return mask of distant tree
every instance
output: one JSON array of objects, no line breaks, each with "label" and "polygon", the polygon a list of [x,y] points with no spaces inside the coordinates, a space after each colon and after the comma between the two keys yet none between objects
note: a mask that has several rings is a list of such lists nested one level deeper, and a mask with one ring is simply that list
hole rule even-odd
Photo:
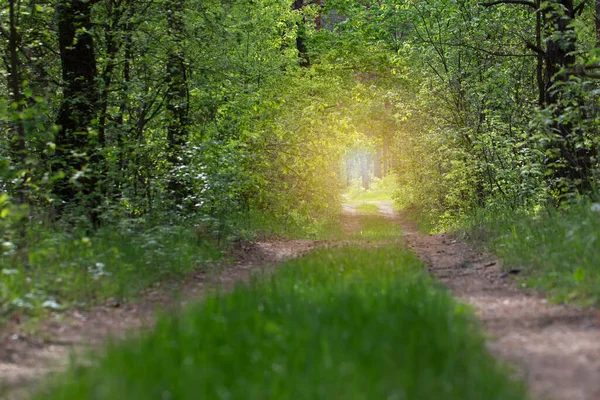
[{"label": "distant tree", "polygon": [[103,144],[94,128],[99,109],[99,80],[91,21],[92,8],[97,1],[73,0],[60,0],[56,8],[58,27],[58,41],[62,72],[63,95],[56,120],[58,131],[55,139],[56,151],[52,164],[53,171],[64,173],[64,177],[54,187],[53,191],[63,205],[76,203],[93,210],[100,205],[102,195],[98,192],[99,183],[102,178],[99,169],[104,161],[101,151]]}]

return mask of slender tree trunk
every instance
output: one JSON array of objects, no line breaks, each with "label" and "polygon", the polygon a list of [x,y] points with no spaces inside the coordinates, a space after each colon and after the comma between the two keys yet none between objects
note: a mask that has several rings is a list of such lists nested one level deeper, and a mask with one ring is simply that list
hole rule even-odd
[{"label": "slender tree trunk", "polygon": [[[18,51],[20,43],[20,37],[17,31],[17,14],[15,0],[9,0],[9,41],[8,41],[10,65],[9,78],[9,87],[11,92],[13,104],[16,104],[17,110],[19,116],[15,123],[11,137],[11,147],[13,160],[18,162],[18,168],[22,169],[26,168],[27,149],[26,144],[26,134],[24,124],[20,117],[24,110],[24,101],[22,91],[22,81]],[[22,184],[18,191],[18,200],[22,203],[25,199],[25,189]]]},{"label": "slender tree trunk", "polygon": [[360,155],[360,165],[362,181],[362,185],[364,189],[368,190],[370,187],[370,170],[369,165],[370,167],[369,158],[369,154],[365,152],[365,153]]},{"label": "slender tree trunk", "polygon": [[318,12],[316,17],[315,18],[315,29],[318,31],[323,29],[323,21],[322,14],[320,10],[323,6],[324,0],[315,0],[315,5],[319,8],[319,12]]},{"label": "slender tree trunk", "polygon": [[101,146],[104,146],[106,142],[106,127],[108,116],[109,93],[112,82],[113,75],[116,65],[116,58],[120,48],[121,43],[117,38],[120,26],[121,14],[121,8],[116,4],[114,0],[108,0],[108,16],[111,21],[109,26],[105,30],[106,57],[107,61],[105,68],[102,74],[102,83],[103,85],[100,97],[100,113],[98,127],[98,136]]},{"label": "slender tree trunk", "polygon": [[600,48],[600,0],[595,0],[595,18],[596,38],[596,47]]},{"label": "slender tree trunk", "polygon": [[381,148],[378,148],[375,153],[373,158],[374,166],[374,176],[379,179],[383,179],[382,159],[383,155],[382,157],[383,152]]},{"label": "slender tree trunk", "polygon": [[352,174],[353,160],[351,157],[347,155],[346,158],[346,187],[350,187],[352,183]]},{"label": "slender tree trunk", "polygon": [[[537,52],[537,61],[536,72],[539,96],[538,100],[538,104],[542,109],[545,105],[546,99],[546,83],[544,77],[544,56],[541,52]],[[541,0],[536,0],[536,45],[540,51],[542,48],[542,13],[540,9],[541,5]]]},{"label": "slender tree trunk", "polygon": [[[307,48],[305,39],[306,31],[304,18],[302,17],[299,21],[297,25],[297,30],[296,45],[300,62],[300,66],[305,67],[310,67],[310,59],[307,53]],[[292,5],[292,10],[301,10],[305,5],[304,0],[295,0]]]},{"label": "slender tree trunk", "polygon": [[97,168],[104,163],[99,148],[101,144],[97,135],[93,133],[93,122],[97,117],[99,109],[98,74],[92,33],[91,12],[93,1],[77,0],[61,0],[56,8],[58,24],[58,39],[62,69],[63,89],[63,97],[56,121],[59,129],[56,135],[56,156],[53,165],[55,172],[61,171],[66,175],[54,188],[54,193],[64,203],[77,203],[93,209],[100,205],[102,195],[97,192],[97,184],[102,177]]},{"label": "slender tree trunk", "polygon": [[386,137],[383,142],[383,175],[384,177],[388,175],[390,170],[389,163],[390,152],[389,149],[390,143],[390,139]]},{"label": "slender tree trunk", "polygon": [[[171,0],[166,3],[167,9],[167,30],[172,41],[166,65],[167,88],[166,99],[166,107],[168,119],[167,133],[169,161],[174,167],[185,164],[183,150],[187,141],[189,130],[189,112],[187,71],[184,52],[184,40],[185,30],[183,17],[185,0]],[[185,189],[184,184],[176,176],[169,180],[169,188],[179,202],[183,198]]]}]

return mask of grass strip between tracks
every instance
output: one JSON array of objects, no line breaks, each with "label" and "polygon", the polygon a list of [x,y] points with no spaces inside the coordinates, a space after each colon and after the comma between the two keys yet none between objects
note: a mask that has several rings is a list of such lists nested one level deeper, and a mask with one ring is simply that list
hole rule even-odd
[{"label": "grass strip between tracks", "polygon": [[525,399],[524,390],[486,351],[481,333],[470,310],[452,299],[448,292],[430,279],[415,256],[398,244],[378,247],[348,247],[321,249],[299,259],[287,262],[272,276],[256,276],[249,284],[239,285],[235,290],[210,297],[179,315],[161,317],[155,330],[135,339],[109,346],[92,367],[74,367],[36,398],[43,399],[328,399],[461,399]]}]

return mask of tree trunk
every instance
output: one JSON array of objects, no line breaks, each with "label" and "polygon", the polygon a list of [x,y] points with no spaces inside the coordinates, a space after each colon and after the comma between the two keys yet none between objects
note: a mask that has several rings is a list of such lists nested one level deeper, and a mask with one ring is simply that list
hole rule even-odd
[{"label": "tree trunk", "polygon": [[546,67],[547,73],[546,96],[546,105],[552,106],[554,124],[552,128],[554,135],[549,145],[551,154],[547,161],[549,167],[553,173],[553,188],[560,193],[574,189],[581,193],[589,191],[591,187],[590,180],[594,154],[593,150],[577,147],[578,135],[570,121],[563,121],[562,117],[566,112],[565,107],[571,106],[565,103],[563,96],[567,94],[561,84],[569,81],[569,75],[564,71],[575,64],[576,34],[572,22],[576,16],[576,9],[573,0],[553,0],[547,4],[544,14],[547,18],[545,27],[549,30],[546,42]]},{"label": "tree trunk", "polygon": [[[538,98],[538,104],[542,109],[545,105],[546,99],[546,83],[544,77],[544,56],[542,52],[538,51],[537,55],[537,60],[536,73],[539,97]],[[541,5],[541,0],[536,0],[536,45],[540,51],[542,48],[542,13],[540,9]]]},{"label": "tree trunk", "polygon": [[99,97],[97,82],[98,76],[92,29],[91,17],[92,1],[78,0],[61,0],[56,8],[58,24],[58,39],[62,69],[63,89],[63,97],[56,121],[59,128],[55,138],[56,152],[53,168],[55,172],[62,171],[66,176],[54,188],[54,193],[64,203],[77,203],[93,209],[101,203],[101,195],[96,191],[99,178],[98,167],[103,161],[100,151],[98,138],[91,130],[94,120],[97,116],[99,105]]},{"label": "tree trunk", "polygon": [[[26,134],[23,122],[21,116],[24,110],[24,103],[22,91],[22,82],[19,57],[18,52],[20,37],[17,31],[17,20],[15,0],[9,0],[9,42],[8,40],[10,66],[8,83],[12,96],[12,101],[16,106],[18,118],[14,123],[13,131],[11,137],[11,151],[13,160],[18,166],[18,170],[22,170],[26,168],[27,149],[26,140]],[[25,200],[25,189],[23,183],[18,190],[18,201],[22,204]]]},{"label": "tree trunk", "polygon": [[[302,17],[297,24],[297,30],[296,45],[300,62],[301,67],[310,67],[310,61],[309,57],[307,53],[307,47],[305,41],[306,29],[304,25],[305,24],[304,17]],[[294,0],[292,6],[292,10],[301,10],[305,5],[304,0]]]},{"label": "tree trunk", "polygon": [[353,162],[353,158],[347,155],[346,158],[346,187],[350,187],[352,183],[352,174]]},{"label": "tree trunk", "polygon": [[365,153],[360,156],[360,164],[362,181],[362,185],[365,190],[368,190],[370,187],[370,169],[369,154],[365,152]]},{"label": "tree trunk", "polygon": [[381,148],[378,148],[375,153],[373,158],[374,168],[374,176],[379,179],[382,179],[383,177],[382,158],[383,152]]},{"label": "tree trunk", "polygon": [[595,0],[595,18],[596,38],[596,47],[600,49],[600,0]]},{"label": "tree trunk", "polygon": [[390,139],[386,137],[383,142],[383,175],[384,177],[388,175],[390,171],[389,161],[390,153],[389,147],[390,145]]},{"label": "tree trunk", "polygon": [[[315,18],[315,29],[318,31],[323,29],[323,23],[322,14],[320,10],[319,10],[316,17]],[[320,9],[323,7],[323,4],[324,0],[315,0],[315,5]]]},{"label": "tree trunk", "polygon": [[115,0],[108,0],[108,17],[110,20],[110,24],[104,31],[105,36],[106,56],[107,62],[104,70],[102,74],[102,82],[103,86],[101,91],[100,102],[100,113],[98,127],[98,136],[100,144],[104,146],[106,142],[106,127],[108,116],[109,93],[112,82],[113,75],[116,65],[116,58],[122,43],[117,39],[120,28],[121,12],[121,6],[118,4],[115,10]]},{"label": "tree trunk", "polygon": [[[185,0],[171,0],[166,3],[167,23],[168,34],[171,39],[171,45],[166,66],[167,89],[166,98],[166,107],[168,120],[167,133],[169,162],[174,166],[185,165],[183,149],[187,141],[189,130],[189,112],[187,71],[184,52],[184,41],[185,29],[183,17]],[[185,195],[185,184],[177,177],[172,177],[169,182],[169,188],[179,202]]]}]

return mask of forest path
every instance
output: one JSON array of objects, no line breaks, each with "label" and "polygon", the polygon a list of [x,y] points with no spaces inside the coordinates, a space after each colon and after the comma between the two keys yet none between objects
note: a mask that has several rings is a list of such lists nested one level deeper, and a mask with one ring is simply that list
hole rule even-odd
[{"label": "forest path", "polygon": [[324,243],[310,240],[276,240],[252,243],[242,243],[233,249],[234,262],[197,270],[182,282],[163,282],[158,286],[146,290],[138,300],[123,305],[110,303],[85,311],[72,310],[67,312],[54,314],[31,334],[24,330],[22,326],[15,324],[6,330],[0,332],[0,400],[14,400],[27,399],[37,383],[65,369],[70,362],[72,354],[81,354],[90,349],[101,346],[110,340],[119,339],[139,333],[140,329],[150,329],[156,320],[157,310],[176,311],[188,303],[194,301],[218,289],[224,290],[231,289],[237,282],[247,281],[252,274],[271,272],[279,262],[301,255]]},{"label": "forest path", "polygon": [[[473,306],[490,337],[488,345],[493,354],[515,367],[518,376],[527,381],[534,398],[562,400],[600,400],[600,324],[599,315],[593,312],[579,310],[574,307],[549,304],[543,296],[530,290],[523,290],[511,276],[500,268],[500,261],[488,254],[479,253],[466,244],[447,234],[427,235],[419,233],[416,224],[403,213],[394,211],[391,201],[373,201],[368,203],[378,205],[380,214],[396,221],[403,229],[407,244],[428,266],[429,271],[440,282],[450,288],[456,297]],[[356,205],[348,204],[343,207],[347,213],[356,214]]]},{"label": "forest path", "polygon": [[[494,257],[474,251],[471,247],[449,235],[425,235],[419,233],[415,223],[402,213],[396,212],[391,201],[372,201],[368,203],[377,205],[379,214],[399,224],[403,229],[407,246],[417,253],[437,279],[452,290],[455,296],[472,305],[490,335],[488,346],[494,354],[514,366],[518,375],[527,381],[535,398],[563,400],[600,400],[600,326],[597,315],[570,307],[550,305],[539,294],[522,290],[509,274],[505,274]],[[36,382],[48,375],[63,370],[70,360],[70,355],[106,342],[110,338],[121,338],[153,326],[157,309],[175,310],[219,288],[231,288],[236,282],[247,280],[252,273],[265,273],[273,270],[280,261],[301,255],[329,242],[318,242],[307,240],[280,240],[239,245],[235,252],[236,262],[218,267],[214,270],[199,270],[182,283],[166,287],[149,289],[139,301],[121,306],[110,304],[85,312],[75,311],[59,314],[42,325],[41,334],[32,336],[20,333],[18,326],[12,331],[0,332],[0,399],[24,399]],[[363,217],[356,208],[358,204],[344,204],[343,227],[349,233],[359,228]]]}]

